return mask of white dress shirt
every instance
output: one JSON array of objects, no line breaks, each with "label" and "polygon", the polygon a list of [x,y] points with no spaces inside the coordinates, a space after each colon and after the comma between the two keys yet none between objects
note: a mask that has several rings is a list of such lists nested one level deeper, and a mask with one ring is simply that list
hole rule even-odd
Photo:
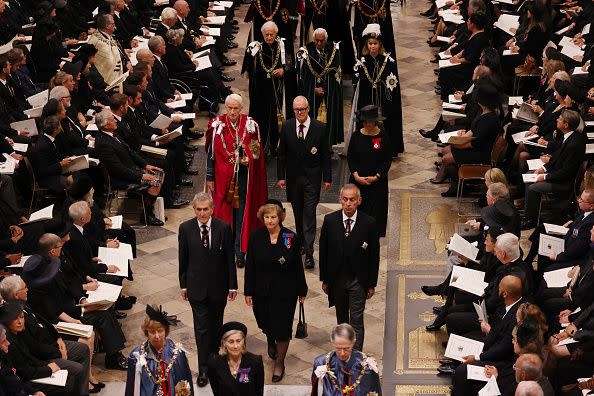
[{"label": "white dress shirt", "polygon": [[[307,135],[309,128],[311,120],[309,115],[303,124],[304,125],[303,132],[303,138],[305,139]],[[298,137],[299,135],[299,127],[300,123],[297,119],[296,122],[296,133]]]},{"label": "white dress shirt", "polygon": [[352,231],[356,222],[357,216],[357,211],[350,217],[348,217],[342,210],[342,217],[343,225],[346,231],[346,221],[347,219],[351,219],[352,221],[350,226]]}]

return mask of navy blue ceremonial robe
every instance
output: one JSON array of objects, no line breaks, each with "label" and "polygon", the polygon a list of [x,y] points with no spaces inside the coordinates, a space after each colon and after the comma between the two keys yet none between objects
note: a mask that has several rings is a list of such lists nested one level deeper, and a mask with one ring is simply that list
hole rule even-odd
[{"label": "navy blue ceremonial robe", "polygon": [[[362,363],[364,358],[363,354],[357,350],[353,350],[349,360],[345,362],[341,361],[333,351],[330,355],[329,365],[336,378],[336,384],[340,389],[344,389],[345,385],[353,385],[358,379],[363,367]],[[318,378],[315,372],[317,367],[325,365],[327,354],[316,357],[314,364],[312,375],[312,396],[344,396],[335,386],[331,380],[330,374],[325,374],[322,378]],[[367,396],[371,393],[373,395],[381,396],[381,387],[378,373],[373,370],[369,365],[365,365],[365,373],[364,373],[358,386],[356,386],[352,392],[347,393],[348,396]],[[323,394],[317,392],[320,385],[318,381],[322,381]]]}]

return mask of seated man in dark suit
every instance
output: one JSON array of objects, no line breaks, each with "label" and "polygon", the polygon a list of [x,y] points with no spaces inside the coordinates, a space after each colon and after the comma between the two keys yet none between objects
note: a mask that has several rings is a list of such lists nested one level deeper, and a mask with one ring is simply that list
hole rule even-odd
[{"label": "seated man in dark suit", "polygon": [[504,309],[490,319],[492,325],[481,321],[481,330],[485,335],[483,352],[477,356],[470,355],[464,357],[464,362],[455,369],[453,380],[453,387],[452,396],[464,396],[477,393],[483,387],[484,383],[467,379],[467,364],[482,366],[486,364],[509,368],[514,362],[514,348],[512,342],[512,331],[517,322],[516,315],[519,303],[522,299],[522,280],[514,275],[508,275],[502,279],[499,285],[499,292],[505,304]]},{"label": "seated man in dark suit", "polygon": [[[112,113],[108,110],[104,110],[96,115],[96,123],[99,130],[97,134],[95,151],[102,164],[106,166],[110,179],[112,189],[135,189],[143,192],[144,203],[146,210],[146,221],[147,225],[162,226],[163,222],[155,217],[153,212],[154,204],[160,192],[163,174],[162,169],[149,165],[125,143],[114,135],[117,129],[117,123]],[[141,221],[145,222],[142,216]]]},{"label": "seated man in dark suit", "polygon": [[542,193],[551,193],[559,200],[566,200],[572,192],[575,176],[585,157],[585,138],[583,134],[575,131],[581,122],[581,117],[576,111],[565,109],[557,119],[557,130],[563,134],[563,141],[561,145],[552,155],[548,162],[534,172],[538,175],[536,182],[530,185],[526,189],[525,209],[526,217],[522,223],[522,229],[529,229],[535,226]]},{"label": "seated man in dark suit", "polygon": [[48,189],[55,194],[64,195],[64,189],[72,184],[72,175],[66,176],[62,173],[64,169],[73,161],[63,153],[63,148],[56,139],[62,130],[57,116],[49,116],[44,121],[43,130],[43,134],[39,139],[36,145],[36,151],[33,163],[38,179],[39,184],[43,187]]}]

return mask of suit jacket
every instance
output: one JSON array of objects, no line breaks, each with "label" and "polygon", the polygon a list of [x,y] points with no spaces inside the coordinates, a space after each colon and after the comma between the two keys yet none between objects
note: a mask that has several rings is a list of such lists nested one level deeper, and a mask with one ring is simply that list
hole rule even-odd
[{"label": "suit jacket", "polygon": [[483,351],[480,355],[480,360],[491,362],[512,362],[514,358],[514,350],[512,342],[512,331],[516,324],[516,312],[522,300],[518,300],[509,310],[496,324],[492,326],[490,331],[485,338]]},{"label": "suit jacket", "polygon": [[169,80],[169,72],[167,68],[164,63],[164,59],[162,57],[160,60],[155,57],[152,72],[152,84],[154,91],[156,95],[160,100],[165,101],[168,99],[173,99],[175,96],[175,89],[171,84]]},{"label": "suit jacket", "polygon": [[590,231],[594,223],[594,216],[591,214],[584,218],[584,213],[580,212],[573,222],[569,225],[569,230],[564,237],[564,244],[565,248],[563,252],[558,255],[556,259],[557,262],[570,261],[576,261],[580,262],[585,259],[586,259],[590,250]]},{"label": "suit jacket", "polygon": [[320,280],[332,286],[337,279],[337,274],[341,273],[341,267],[344,267],[353,274],[364,289],[373,288],[377,285],[379,266],[379,237],[376,223],[374,218],[358,210],[356,220],[349,236],[345,237],[345,228],[342,219],[342,210],[329,214],[325,216],[320,235],[319,248]]},{"label": "suit jacket", "polygon": [[232,230],[228,224],[216,218],[212,217],[210,232],[210,249],[204,248],[201,239],[201,232],[198,220],[194,218],[186,221],[179,226],[178,240],[179,254],[179,275],[180,287],[187,290],[189,300],[199,300],[207,298],[223,300],[227,298],[228,290],[237,289],[237,282]]},{"label": "suit jacket", "polygon": [[[139,152],[142,145],[151,146],[155,147],[155,142],[151,141],[149,136],[143,136],[144,129],[150,128],[139,121],[139,116],[140,108],[133,111],[130,108],[127,113],[122,117],[122,121],[118,123],[118,130],[116,131],[117,135],[123,139],[133,150]],[[158,135],[158,130],[154,132]]]},{"label": "suit jacket", "polygon": [[131,184],[140,184],[143,173],[142,169],[146,166],[146,162],[124,142],[100,131],[96,134],[95,149],[96,153],[101,162],[105,165],[110,176],[112,187],[121,188]]},{"label": "suit jacket", "polygon": [[8,352],[8,356],[14,364],[17,372],[16,373],[22,380],[27,381],[33,379],[42,378],[51,376],[52,371],[47,365],[50,359],[55,359],[60,358],[60,353],[58,349],[53,350],[32,338],[25,331],[15,334],[7,330],[6,335],[10,343],[10,347]]},{"label": "suit jacket", "polygon": [[45,133],[39,139],[36,145],[36,152],[35,159],[33,163],[36,169],[39,184],[44,187],[50,188],[54,191],[62,191],[64,188],[61,183],[62,173],[62,169],[60,162],[65,156],[57,138],[53,143]]},{"label": "suit jacket", "polygon": [[324,125],[316,120],[310,118],[310,122],[309,129],[305,138],[305,142],[300,142],[296,134],[297,123],[296,119],[290,119],[284,123],[280,132],[278,151],[277,174],[278,180],[286,180],[287,196],[291,197],[296,182],[299,177],[305,177],[315,188],[319,190],[322,180],[325,182],[331,182],[332,178],[331,169],[331,154],[328,145],[328,141],[326,129]]},{"label": "suit jacket", "polygon": [[86,275],[96,278],[98,274],[106,273],[108,268],[106,264],[93,262],[92,259],[94,256],[92,246],[83,234],[74,226],[70,229],[70,240],[64,244],[64,248],[70,255],[73,260],[73,264],[80,268],[81,271]]},{"label": "suit jacket", "polygon": [[[215,396],[262,396],[264,391],[264,370],[262,357],[248,352],[242,356],[240,367],[240,374],[235,378],[231,375],[226,357],[215,355],[211,355],[208,364],[208,374],[210,383]],[[242,375],[244,369],[247,373]]]},{"label": "suit jacket", "polygon": [[560,147],[552,155],[550,160],[544,167],[547,173],[545,181],[562,186],[563,189],[568,189],[572,186],[578,169],[585,157],[585,139],[583,133],[573,132]]},{"label": "suit jacket", "polygon": [[194,42],[194,35],[189,32],[193,31],[198,34],[202,34],[199,31],[201,24],[196,18],[196,23],[190,23],[187,18],[183,23],[178,17],[178,19],[173,27],[175,29],[183,29],[185,32],[184,37],[182,43],[183,48],[190,51],[195,51],[198,49]]}]

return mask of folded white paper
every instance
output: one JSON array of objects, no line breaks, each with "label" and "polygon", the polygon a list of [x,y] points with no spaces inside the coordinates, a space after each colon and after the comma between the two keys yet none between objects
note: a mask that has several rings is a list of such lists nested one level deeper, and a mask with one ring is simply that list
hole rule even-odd
[{"label": "folded white paper", "polygon": [[569,228],[554,224],[547,223],[543,223],[546,233],[553,235],[556,235],[565,236],[569,230]]},{"label": "folded white paper", "polygon": [[186,106],[186,102],[183,98],[182,100],[178,100],[176,101],[165,103],[168,108],[173,109],[180,108]]},{"label": "folded white paper", "polygon": [[159,129],[168,128],[172,121],[169,117],[162,114],[159,114],[157,118],[149,125],[152,128]]},{"label": "folded white paper", "polygon": [[527,140],[537,139],[539,136],[538,134],[534,134],[530,136],[527,137],[526,134],[530,131],[523,131],[513,134],[512,136],[514,143],[518,144],[526,141]]},{"label": "folded white paper", "polygon": [[523,103],[523,97],[519,96],[510,96],[508,99],[508,104],[509,106],[520,105]]},{"label": "folded white paper", "polygon": [[557,255],[564,251],[564,239],[559,238],[544,234],[540,233],[539,246],[538,254],[548,257],[551,255]]},{"label": "folded white paper", "polygon": [[29,217],[29,222],[39,221],[43,220],[52,219],[53,217],[53,210],[54,206],[53,204],[37,211],[32,213]]},{"label": "folded white paper", "polygon": [[463,101],[460,99],[456,99],[454,95],[453,94],[449,94],[451,95],[448,95],[448,99],[449,103],[460,103]]},{"label": "folded white paper", "polygon": [[43,106],[48,102],[49,98],[49,94],[48,89],[44,91],[40,92],[31,96],[27,98],[27,100],[32,107],[36,107]]},{"label": "folded white paper", "polygon": [[17,131],[23,131],[27,132],[29,137],[38,135],[38,131],[37,126],[35,120],[33,118],[25,120],[14,122],[10,124],[11,128]]},{"label": "folded white paper", "polygon": [[496,379],[493,375],[487,382],[487,384],[478,392],[478,396],[497,396],[501,395]]},{"label": "folded white paper", "polygon": [[472,365],[468,364],[470,365],[467,365],[467,379],[480,381],[487,382],[490,380],[486,377],[485,372],[485,368],[481,366]]},{"label": "folded white paper", "polygon": [[31,382],[62,387],[64,387],[66,383],[68,375],[68,370],[60,370],[53,373],[50,377],[35,379],[31,380]]},{"label": "folded white paper", "polygon": [[468,338],[457,335],[452,333],[449,337],[444,356],[452,359],[460,361],[464,361],[463,357],[471,355],[478,356],[483,352],[484,343]]},{"label": "folded white paper", "polygon": [[123,217],[122,215],[115,215],[117,216],[113,216],[109,217],[112,223],[110,229],[122,229]]},{"label": "folded white paper", "polygon": [[26,153],[28,149],[28,144],[22,143],[13,143],[12,147],[14,151],[20,152],[22,153]]},{"label": "folded white paper", "polygon": [[528,169],[532,171],[540,168],[544,166],[544,162],[540,159],[529,159],[531,160],[527,160]]},{"label": "folded white paper", "polygon": [[547,287],[551,288],[555,288],[566,287],[571,280],[568,274],[572,267],[568,267],[566,268],[562,268],[558,270],[551,271],[547,271],[543,273],[543,277],[547,284]]}]

